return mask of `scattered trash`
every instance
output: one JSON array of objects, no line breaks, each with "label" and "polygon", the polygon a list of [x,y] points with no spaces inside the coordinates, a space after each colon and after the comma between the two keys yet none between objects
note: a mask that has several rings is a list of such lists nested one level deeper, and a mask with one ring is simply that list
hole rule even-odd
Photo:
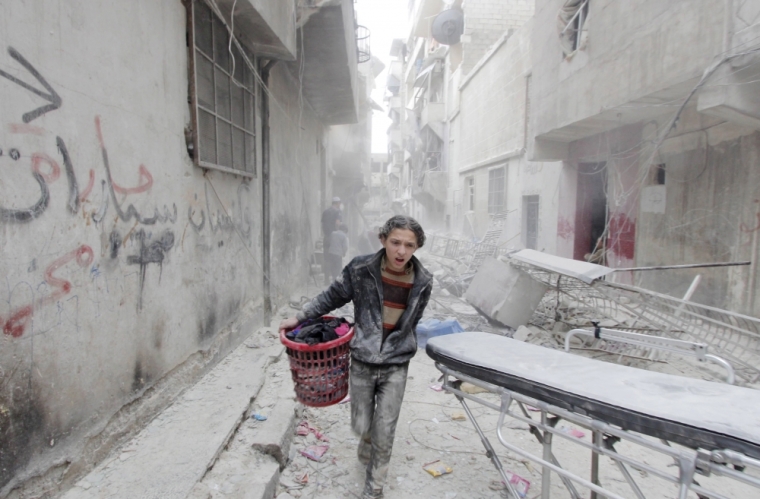
[{"label": "scattered trash", "polygon": [[464,421],[467,419],[465,414],[462,412],[456,412],[451,415],[451,419],[455,421]]},{"label": "scattered trash", "polygon": [[318,429],[312,426],[307,420],[303,420],[296,429],[296,434],[300,436],[306,436],[310,433],[313,433],[316,438],[321,441],[328,442],[329,438],[321,433]]},{"label": "scattered trash", "polygon": [[429,338],[463,332],[464,330],[459,322],[454,318],[450,318],[443,321],[431,318],[421,321],[416,328],[418,347],[420,348],[424,348]]},{"label": "scattered trash", "polygon": [[250,416],[251,419],[255,419],[257,421],[265,421],[269,418],[266,416],[262,415],[258,413],[252,413]]},{"label": "scattered trash", "polygon": [[578,438],[584,438],[586,434],[582,431],[578,430],[574,428],[566,427],[560,427],[560,431],[565,434]]},{"label": "scattered trash", "polygon": [[437,460],[430,463],[423,465],[423,469],[434,477],[437,477],[446,474],[452,473],[453,469],[441,461]]},{"label": "scattered trash", "polygon": [[535,472],[534,468],[531,462],[527,460],[522,460],[520,461],[532,475]]},{"label": "scattered trash", "polygon": [[488,391],[484,388],[474,385],[470,383],[463,382],[461,385],[460,390],[465,393],[469,394],[473,394],[484,393]]},{"label": "scattered trash", "polygon": [[344,404],[350,402],[351,398],[350,395],[347,395],[344,399],[339,402],[339,404]]},{"label": "scattered trash", "polygon": [[540,409],[537,408],[529,405],[526,405],[526,407],[529,411],[536,412],[540,412]]},{"label": "scattered trash", "polygon": [[440,384],[434,384],[429,386],[429,388],[437,392],[439,392],[443,391],[443,386]]},{"label": "scattered trash", "polygon": [[439,424],[439,420],[438,419],[434,417],[434,418],[431,419],[432,422],[438,424]]},{"label": "scattered trash", "polygon": [[325,445],[313,445],[309,446],[302,450],[300,450],[300,454],[309,459],[315,461],[320,461],[329,448],[329,446]]},{"label": "scattered trash", "polygon": [[308,483],[309,479],[309,477],[308,472],[305,471],[302,473],[294,476],[293,479],[296,483],[302,484],[304,485]]},{"label": "scattered trash", "polygon": [[510,472],[506,471],[510,483],[521,498],[523,498],[526,496],[531,484],[529,481],[518,475]]},{"label": "scattered trash", "polygon": [[406,460],[408,461],[412,461],[416,458],[414,456],[410,454],[411,455],[406,455]]}]

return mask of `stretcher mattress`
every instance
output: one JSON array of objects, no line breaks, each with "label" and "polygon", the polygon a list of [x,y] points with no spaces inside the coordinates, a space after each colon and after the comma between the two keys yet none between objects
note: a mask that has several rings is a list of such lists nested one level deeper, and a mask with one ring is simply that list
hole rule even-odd
[{"label": "stretcher mattress", "polygon": [[760,391],[741,387],[649,371],[595,360],[483,332],[467,332],[430,339],[426,347],[427,354],[438,363],[472,377],[623,428],[691,447],[710,450],[731,449],[760,460]]}]

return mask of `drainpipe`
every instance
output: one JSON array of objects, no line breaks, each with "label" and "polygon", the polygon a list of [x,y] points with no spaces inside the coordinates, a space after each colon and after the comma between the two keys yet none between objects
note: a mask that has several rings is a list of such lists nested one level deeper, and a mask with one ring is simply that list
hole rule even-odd
[{"label": "drainpipe", "polygon": [[270,172],[270,131],[269,120],[270,116],[269,89],[268,85],[271,68],[276,64],[278,60],[270,60],[261,70],[262,89],[261,98],[262,129],[262,249],[263,288],[265,323],[270,324],[272,312],[271,279],[271,249]]},{"label": "drainpipe", "polygon": [[727,56],[732,47],[732,41],[734,26],[734,0],[724,0],[725,11],[724,26],[723,57]]}]

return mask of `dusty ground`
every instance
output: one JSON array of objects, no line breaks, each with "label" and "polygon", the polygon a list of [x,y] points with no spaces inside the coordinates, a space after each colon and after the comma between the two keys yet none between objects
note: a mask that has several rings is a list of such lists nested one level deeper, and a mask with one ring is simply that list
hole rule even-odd
[{"label": "dusty ground", "polygon": [[[415,497],[457,498],[493,498],[506,497],[499,475],[489,460],[471,422],[466,418],[461,406],[452,395],[431,389],[441,375],[421,349],[411,363],[408,383],[396,436],[385,495],[388,499]],[[320,442],[311,434],[307,437],[296,436],[290,453],[290,459],[280,478],[276,494],[279,499],[323,497],[359,497],[363,487],[364,469],[356,459],[357,438],[350,430],[350,403],[319,409],[305,408],[302,418],[325,434],[330,442]],[[495,434],[497,412],[478,404],[470,404],[479,423],[499,455],[505,469],[532,482],[526,497],[535,498],[541,495],[541,468],[509,452],[499,444]],[[467,330],[480,330],[511,336],[515,332],[489,325],[469,304],[437,288],[425,317],[440,318],[456,317]],[[666,362],[622,357],[602,352],[575,349],[576,354],[668,373],[719,381],[723,374],[714,369],[679,359],[670,359]],[[573,436],[567,440],[555,437],[555,455],[564,467],[584,477],[589,477],[590,452],[572,443]],[[647,498],[671,498],[676,496],[676,486],[646,473],[630,470]],[[524,423],[510,419],[506,423],[506,439],[520,447],[540,456],[541,448]],[[603,485],[625,497],[635,497],[612,459],[602,457],[600,466]],[[672,460],[629,444],[617,444],[618,451],[671,473],[676,472]],[[744,498],[755,497],[757,491],[724,479],[698,477],[698,481],[729,497]],[[533,327],[518,332],[520,339],[551,348],[562,348],[560,335]],[[326,444],[330,447],[320,462],[311,461],[300,454],[300,450],[315,444]],[[439,459],[453,469],[452,473],[437,477],[429,475],[422,466]],[[552,474],[552,498],[570,497],[556,474]],[[590,432],[560,421],[558,426],[569,433],[573,430],[583,431],[581,439],[591,442]],[[287,379],[288,374],[286,362],[274,365],[279,376]],[[422,254],[423,261],[434,267],[436,262]],[[494,394],[482,394],[484,398],[496,402]],[[582,496],[588,497],[588,490],[579,487]],[[350,305],[340,312],[350,316]],[[317,288],[307,291],[311,297],[317,292]],[[287,381],[282,384],[283,390],[289,389]]]}]

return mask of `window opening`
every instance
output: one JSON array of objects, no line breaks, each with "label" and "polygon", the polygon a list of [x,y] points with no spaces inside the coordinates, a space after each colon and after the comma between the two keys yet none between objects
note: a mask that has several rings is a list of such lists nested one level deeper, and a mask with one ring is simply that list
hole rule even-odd
[{"label": "window opening", "polygon": [[539,195],[530,195],[528,196],[523,196],[523,232],[525,235],[525,248],[537,250],[539,217]]},{"label": "window opening", "polygon": [[475,207],[475,190],[474,177],[467,177],[468,209],[470,211],[474,211]]},{"label": "window opening", "polygon": [[[256,85],[255,76],[242,57],[241,49],[234,41],[230,45],[229,34],[225,25],[202,0],[193,0],[190,31],[192,41],[190,50],[194,71],[192,77],[194,82],[191,108],[196,126],[195,135],[196,154],[195,161],[200,167],[217,169],[250,177],[256,174],[255,119],[255,105]],[[256,60],[247,53],[249,60]]]},{"label": "window opening", "polygon": [[506,167],[501,167],[489,170],[489,185],[488,208],[488,214],[494,214],[504,212],[506,208],[505,183],[506,183]]},{"label": "window opening", "polygon": [[650,170],[650,185],[665,185],[666,169],[666,165],[663,163],[659,164],[655,164],[651,165]]},{"label": "window opening", "polygon": [[567,0],[564,5],[560,10],[558,17],[558,23],[561,29],[559,35],[564,55],[567,56],[579,49],[583,44],[589,8],[589,0]]}]

